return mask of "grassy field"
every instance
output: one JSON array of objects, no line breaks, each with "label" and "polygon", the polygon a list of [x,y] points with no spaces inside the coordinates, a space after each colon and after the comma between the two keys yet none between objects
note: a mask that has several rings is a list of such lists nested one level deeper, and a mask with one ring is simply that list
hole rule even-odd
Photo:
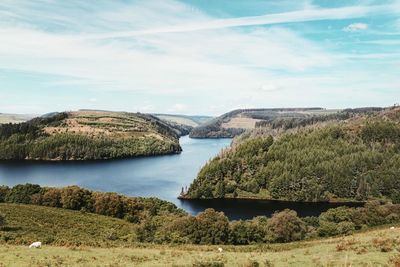
[{"label": "grassy field", "polygon": [[[218,252],[218,246],[172,245],[156,245],[134,243],[132,234],[134,225],[123,220],[110,218],[104,216],[61,209],[28,205],[6,204],[0,204],[0,212],[6,215],[8,223],[6,227],[0,231],[0,266],[180,266],[329,266],[400,266],[400,225],[396,225],[394,230],[387,226],[348,236],[283,244],[239,246],[222,246],[223,252]],[[41,241],[45,243],[41,249],[28,249],[28,245],[34,241]]]},{"label": "grassy field", "polygon": [[240,247],[223,246],[223,252],[219,253],[216,246],[162,246],[148,245],[144,247],[119,248],[97,248],[84,246],[76,247],[63,247],[45,246],[41,249],[29,249],[25,246],[0,245],[0,266],[244,266],[358,266],[400,266],[400,255],[398,251],[400,238],[400,230],[380,229],[351,236],[313,241],[294,243],[283,245],[269,245]]},{"label": "grassy field", "polygon": [[134,224],[129,223],[124,220],[109,217],[95,214],[56,208],[45,207],[32,205],[12,204],[0,203],[0,213],[5,215],[7,219],[7,226],[0,233],[0,244],[13,244],[17,245],[21,244],[26,245],[39,240],[46,244],[66,246],[75,246],[79,245],[107,247],[113,246],[132,245],[132,236]]}]

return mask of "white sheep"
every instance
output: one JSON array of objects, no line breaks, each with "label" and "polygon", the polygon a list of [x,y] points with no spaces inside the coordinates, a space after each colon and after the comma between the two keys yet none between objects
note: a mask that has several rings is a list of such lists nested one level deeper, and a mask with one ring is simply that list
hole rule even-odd
[{"label": "white sheep", "polygon": [[220,247],[219,246],[218,250],[221,254],[223,251],[224,250]]},{"label": "white sheep", "polygon": [[42,244],[41,242],[36,242],[32,243],[29,247],[30,248],[41,248]]},{"label": "white sheep", "polygon": [[396,228],[393,226],[389,228],[391,229],[389,230],[394,230]]}]

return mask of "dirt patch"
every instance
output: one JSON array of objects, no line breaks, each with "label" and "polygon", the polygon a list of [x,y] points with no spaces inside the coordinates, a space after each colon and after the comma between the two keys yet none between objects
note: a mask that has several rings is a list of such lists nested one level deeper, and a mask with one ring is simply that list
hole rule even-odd
[{"label": "dirt patch", "polygon": [[226,123],[222,123],[221,127],[224,128],[235,128],[250,129],[254,129],[257,122],[261,120],[257,119],[256,119],[244,117],[236,117],[231,119],[230,120],[230,121]]}]

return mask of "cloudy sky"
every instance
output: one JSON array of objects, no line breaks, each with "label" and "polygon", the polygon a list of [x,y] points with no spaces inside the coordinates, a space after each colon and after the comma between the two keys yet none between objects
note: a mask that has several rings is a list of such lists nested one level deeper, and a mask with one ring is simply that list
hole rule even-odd
[{"label": "cloudy sky", "polygon": [[400,1],[344,0],[284,0],[280,1],[248,0],[129,1],[39,0],[0,0],[0,112],[17,113],[40,113],[87,108],[131,111],[218,115],[234,108],[319,106],[329,108],[339,108],[363,106],[387,106],[400,102]]}]

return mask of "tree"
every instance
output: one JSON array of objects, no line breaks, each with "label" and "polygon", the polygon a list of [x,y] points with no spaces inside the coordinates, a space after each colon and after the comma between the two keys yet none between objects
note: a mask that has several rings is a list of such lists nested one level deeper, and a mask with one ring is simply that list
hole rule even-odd
[{"label": "tree", "polygon": [[89,211],[92,210],[93,204],[92,194],[91,191],[75,186],[70,186],[62,189],[61,196],[61,203],[63,208],[77,210],[85,209]]},{"label": "tree", "polygon": [[206,209],[205,211],[198,214],[196,218],[197,228],[196,235],[196,239],[197,243],[202,244],[223,244],[228,241],[229,233],[229,222],[227,217],[221,212],[217,212],[213,209]]},{"label": "tree", "polygon": [[41,189],[42,188],[38,185],[34,184],[27,184],[23,185],[17,185],[12,188],[8,193],[6,197],[5,202],[30,204],[32,195],[34,195],[40,193]]},{"label": "tree", "polygon": [[306,226],[304,222],[298,217],[296,212],[292,210],[286,209],[282,211],[274,213],[267,223],[267,229],[270,235],[268,239],[273,242],[289,242],[303,239],[306,233]]}]

